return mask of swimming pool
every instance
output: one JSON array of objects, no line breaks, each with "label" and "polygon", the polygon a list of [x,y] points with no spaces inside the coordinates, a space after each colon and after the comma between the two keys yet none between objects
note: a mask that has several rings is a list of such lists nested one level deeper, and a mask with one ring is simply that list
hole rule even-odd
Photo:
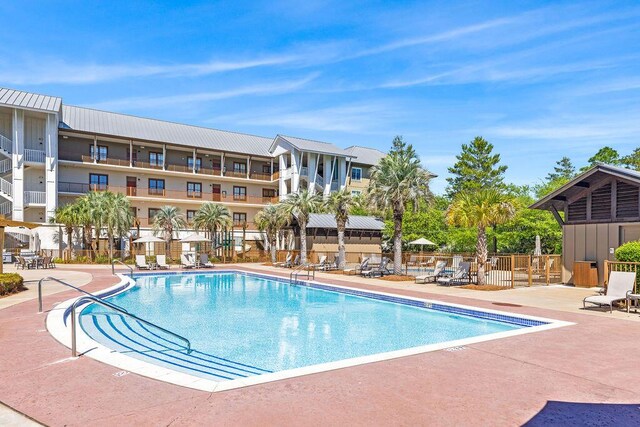
[{"label": "swimming pool", "polygon": [[299,282],[295,284],[280,278],[234,271],[154,274],[137,275],[133,286],[108,300],[143,318],[184,336],[190,340],[193,351],[189,355],[175,338],[95,304],[84,307],[79,317],[79,324],[89,339],[116,354],[215,384],[226,382],[244,385],[261,381],[260,377],[273,378],[318,371],[421,352],[454,345],[511,335],[550,326],[553,321],[499,312],[316,283]]}]

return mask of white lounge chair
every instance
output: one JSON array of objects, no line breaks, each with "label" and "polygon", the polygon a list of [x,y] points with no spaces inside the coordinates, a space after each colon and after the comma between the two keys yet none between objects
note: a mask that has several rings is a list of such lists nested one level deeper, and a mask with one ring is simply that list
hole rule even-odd
[{"label": "white lounge chair", "polygon": [[583,303],[583,308],[586,308],[586,303],[588,303],[600,306],[609,306],[611,313],[613,308],[613,303],[627,300],[628,294],[632,293],[634,289],[636,278],[636,272],[626,272],[612,271],[610,274],[608,283],[605,295],[595,295],[584,298]]},{"label": "white lounge chair", "polygon": [[202,254],[200,254],[200,267],[205,268],[214,268],[215,266],[214,264],[210,262],[208,255],[209,254],[204,253]]},{"label": "white lounge chair", "polygon": [[470,262],[461,261],[459,265],[452,276],[440,278],[437,280],[438,284],[444,285],[448,286],[458,284],[464,284],[470,282]]},{"label": "white lounge chair", "polygon": [[189,268],[195,268],[195,263],[191,258],[190,254],[182,254],[181,257],[181,266],[186,269]]},{"label": "white lounge chair", "polygon": [[145,269],[149,271],[150,267],[146,262],[146,256],[144,255],[136,255],[135,262],[136,267],[139,269]]},{"label": "white lounge chair", "polygon": [[364,270],[360,271],[360,276],[365,277],[378,277],[376,276],[382,277],[386,274],[392,273],[388,270],[387,266],[389,262],[388,258],[384,257],[378,266]]},{"label": "white lounge chair", "polygon": [[438,261],[432,271],[426,274],[415,277],[415,283],[425,283],[434,281],[438,279],[446,266],[447,262],[445,261]]},{"label": "white lounge chair", "polygon": [[326,263],[327,263],[327,257],[328,256],[324,255],[322,256],[321,256],[318,263],[313,265],[316,269],[322,269],[324,268]]},{"label": "white lounge chair", "polygon": [[158,268],[161,269],[169,269],[170,267],[168,263],[167,265],[166,259],[166,255],[157,255],[156,258],[156,263]]},{"label": "white lounge chair", "polygon": [[292,259],[292,254],[288,252],[286,258],[284,262],[277,262],[273,265],[276,267],[284,267],[290,264]]},{"label": "white lounge chair", "polygon": [[349,275],[353,274],[358,275],[362,271],[368,269],[369,258],[365,257],[360,264],[352,268],[345,269],[343,270],[343,274]]}]

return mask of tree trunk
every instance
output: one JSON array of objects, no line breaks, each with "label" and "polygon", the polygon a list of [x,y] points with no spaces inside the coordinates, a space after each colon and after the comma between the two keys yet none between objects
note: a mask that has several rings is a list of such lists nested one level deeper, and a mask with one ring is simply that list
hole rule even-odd
[{"label": "tree trunk", "polygon": [[277,240],[277,234],[278,233],[274,234],[270,240],[270,244],[271,258],[272,264],[276,263],[277,254],[276,250]]},{"label": "tree trunk", "polygon": [[487,260],[487,244],[486,229],[482,226],[478,226],[478,233],[476,253],[477,259],[477,284],[481,286],[486,284],[485,272],[485,268]]},{"label": "tree trunk", "polygon": [[402,234],[403,212],[396,210],[393,215],[394,227],[394,274],[402,274]]},{"label": "tree trunk", "polygon": [[301,238],[300,247],[300,262],[303,266],[307,261],[307,253],[306,230],[306,221],[301,221],[299,222],[300,228],[300,240]]},{"label": "tree trunk", "polygon": [[71,257],[73,252],[72,239],[73,229],[72,227],[68,227],[66,228],[67,236],[67,247],[69,252],[69,256]]},{"label": "tree trunk", "polygon": [[110,233],[108,233],[109,245],[109,257],[110,261],[113,260],[113,242],[114,238],[112,234]]},{"label": "tree trunk", "polygon": [[345,266],[346,262],[345,245],[345,232],[346,224],[339,223],[341,224],[337,224],[338,232],[338,268],[342,270]]}]

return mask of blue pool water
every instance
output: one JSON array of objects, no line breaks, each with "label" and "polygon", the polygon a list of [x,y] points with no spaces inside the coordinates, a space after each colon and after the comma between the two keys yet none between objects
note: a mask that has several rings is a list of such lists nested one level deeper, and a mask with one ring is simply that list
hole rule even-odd
[{"label": "blue pool water", "polygon": [[116,351],[199,376],[220,380],[232,379],[437,343],[522,328],[527,326],[386,301],[299,285],[264,277],[235,272],[138,276],[134,288],[108,299],[130,312],[188,338],[194,351],[188,355],[180,349],[179,341],[154,329],[95,305],[88,306],[80,315],[80,323],[85,332],[95,340]]}]

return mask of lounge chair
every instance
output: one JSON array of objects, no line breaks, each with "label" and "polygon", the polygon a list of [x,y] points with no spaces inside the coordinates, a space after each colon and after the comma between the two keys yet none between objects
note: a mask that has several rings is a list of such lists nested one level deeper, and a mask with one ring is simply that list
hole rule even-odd
[{"label": "lounge chair", "polygon": [[284,267],[289,264],[291,263],[292,255],[291,253],[287,253],[287,254],[286,258],[284,262],[277,262],[273,265],[276,267]]},{"label": "lounge chair", "polygon": [[437,261],[436,265],[432,271],[426,274],[415,277],[415,284],[422,283],[432,282],[438,279],[444,270],[446,266],[447,262],[445,261]]},{"label": "lounge chair", "polygon": [[186,269],[190,268],[194,268],[196,267],[195,263],[191,258],[190,254],[182,254],[181,257],[181,266]]},{"label": "lounge chair", "polygon": [[605,295],[595,295],[584,298],[583,303],[583,308],[586,308],[586,304],[588,303],[600,306],[609,306],[611,313],[613,308],[613,303],[621,301],[626,301],[629,294],[633,293],[636,279],[636,272],[626,272],[612,271],[610,274],[608,283]]},{"label": "lounge chair", "polygon": [[136,255],[135,260],[135,266],[139,269],[143,270],[141,269],[149,270],[150,266],[147,264],[145,255]]},{"label": "lounge chair", "polygon": [[327,257],[328,256],[325,255],[321,256],[318,263],[311,265],[317,269],[324,269],[325,265],[327,262]]},{"label": "lounge chair", "polygon": [[452,266],[454,270],[457,270],[461,263],[463,259],[463,257],[459,255],[454,255],[452,261]]},{"label": "lounge chair", "polygon": [[351,275],[352,274],[356,275],[360,274],[361,271],[366,270],[368,269],[369,259],[368,257],[365,257],[360,264],[352,268],[345,269],[343,270],[343,274]]},{"label": "lounge chair", "polygon": [[470,262],[466,262],[462,261],[457,268],[453,274],[449,277],[442,277],[437,279],[437,283],[442,285],[451,286],[449,285],[465,284],[470,282]]},{"label": "lounge chair", "polygon": [[431,256],[430,258],[425,261],[419,261],[419,266],[423,267],[427,267],[431,265],[434,265],[436,262],[435,256]]},{"label": "lounge chair", "polygon": [[378,277],[376,276],[382,277],[386,274],[391,274],[387,267],[389,261],[387,258],[383,258],[379,265],[373,268],[361,271],[360,275],[363,277]]},{"label": "lounge chair", "polygon": [[289,262],[286,262],[283,266],[283,267],[288,268],[292,268],[299,265],[300,263],[300,256],[298,253],[295,258],[293,262],[292,263],[289,257]]},{"label": "lounge chair", "polygon": [[168,263],[167,265],[166,259],[166,255],[157,255],[156,258],[156,263],[158,268],[161,269],[169,269],[170,267]]},{"label": "lounge chair", "polygon": [[200,267],[205,268],[214,268],[215,266],[214,264],[210,262],[208,255],[209,254],[204,253],[202,254],[200,254]]}]

